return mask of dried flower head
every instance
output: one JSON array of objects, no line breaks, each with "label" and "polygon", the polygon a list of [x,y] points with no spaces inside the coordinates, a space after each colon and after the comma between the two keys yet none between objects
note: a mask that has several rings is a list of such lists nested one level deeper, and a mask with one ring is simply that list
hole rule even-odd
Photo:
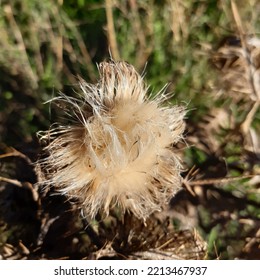
[{"label": "dried flower head", "polygon": [[182,106],[165,107],[161,106],[166,97],[161,94],[151,100],[146,97],[147,89],[142,78],[131,65],[124,62],[104,62],[99,65],[100,81],[96,84],[89,84],[80,79],[80,87],[83,95],[77,99],[63,95],[57,97],[69,106],[69,112],[74,122],[67,126],[59,126],[44,133],[42,138],[47,138],[51,140],[46,149],[50,155],[39,163],[40,167],[47,174],[45,179],[42,183],[55,186],[62,193],[77,199],[80,207],[92,218],[100,211],[108,215],[110,207],[118,204],[123,211],[130,210],[137,218],[146,219],[153,211],[159,211],[180,188],[180,163],[171,146],[181,139],[184,128],[184,120],[185,111]]}]

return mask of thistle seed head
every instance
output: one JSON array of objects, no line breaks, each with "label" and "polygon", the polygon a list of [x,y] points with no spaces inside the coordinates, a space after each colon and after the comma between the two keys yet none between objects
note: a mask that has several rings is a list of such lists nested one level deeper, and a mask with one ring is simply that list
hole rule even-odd
[{"label": "thistle seed head", "polygon": [[142,78],[132,66],[124,62],[104,62],[99,65],[100,79],[97,84],[88,84],[84,80],[80,80],[81,95],[77,99],[63,95],[56,98],[68,104],[70,118],[74,119],[71,125],[58,126],[42,134],[42,138],[49,138],[49,144],[45,147],[49,156],[39,162],[39,166],[47,176],[41,183],[53,186],[63,194],[77,199],[80,208],[92,218],[99,212],[108,214],[111,207],[118,205],[123,212],[130,211],[137,217],[145,220],[152,212],[159,211],[180,188],[180,173],[181,165],[179,159],[173,150],[172,145],[178,142],[182,137],[185,111],[183,107],[176,106],[168,107],[163,106],[164,99],[161,95],[149,100],[147,96],[147,87]]}]

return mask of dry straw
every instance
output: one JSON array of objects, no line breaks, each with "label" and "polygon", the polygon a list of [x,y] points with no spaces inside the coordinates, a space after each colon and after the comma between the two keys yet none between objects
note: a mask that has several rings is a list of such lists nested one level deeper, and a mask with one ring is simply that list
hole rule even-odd
[{"label": "dry straw", "polygon": [[62,95],[55,99],[67,103],[72,124],[64,126],[59,125],[42,134],[42,139],[48,139],[49,143],[46,149],[49,155],[46,159],[39,161],[39,165],[46,175],[41,184],[53,186],[62,193],[77,200],[80,208],[92,218],[99,212],[108,215],[111,207],[119,206],[122,212],[130,211],[136,216],[144,220],[154,211],[159,211],[180,188],[180,162],[172,146],[182,138],[185,111],[183,107],[177,106],[162,106],[166,98],[162,92],[154,98],[148,100],[147,89],[142,77],[135,71],[134,67],[124,62],[104,62],[99,65],[100,81],[96,84],[89,84],[80,79],[80,86],[82,93],[78,99]]}]

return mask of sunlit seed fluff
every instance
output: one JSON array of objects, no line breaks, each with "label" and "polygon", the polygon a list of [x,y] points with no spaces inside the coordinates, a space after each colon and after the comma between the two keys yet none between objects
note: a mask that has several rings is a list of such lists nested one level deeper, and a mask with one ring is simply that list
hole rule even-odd
[{"label": "sunlit seed fluff", "polygon": [[170,107],[163,107],[164,95],[159,95],[151,100],[147,98],[147,89],[142,78],[131,65],[124,62],[104,62],[99,65],[100,81],[96,84],[89,84],[81,79],[80,84],[82,95],[77,99],[62,95],[57,98],[68,105],[70,117],[75,121],[69,126],[59,126],[43,133],[42,138],[48,138],[50,142],[46,148],[49,156],[38,163],[46,175],[46,179],[40,183],[54,186],[58,190],[69,197],[77,198],[81,209],[93,219],[98,212],[108,215],[110,208],[116,205],[120,207],[122,211],[130,211],[137,217],[145,220],[152,212],[160,210],[178,190],[180,186],[180,163],[171,146],[181,139],[184,127],[185,108],[176,106]]}]

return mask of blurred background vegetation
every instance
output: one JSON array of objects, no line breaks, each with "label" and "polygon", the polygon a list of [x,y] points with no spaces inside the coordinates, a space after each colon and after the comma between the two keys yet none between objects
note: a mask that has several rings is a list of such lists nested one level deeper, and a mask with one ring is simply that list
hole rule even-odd
[{"label": "blurred background vegetation", "polygon": [[[116,60],[124,60],[134,65],[140,73],[145,72],[145,78],[152,92],[156,93],[168,83],[168,91],[173,92],[172,104],[185,104],[189,110],[187,116],[186,144],[179,147],[184,161],[183,177],[187,179],[183,192],[172,203],[172,215],[175,222],[180,228],[187,228],[191,225],[196,227],[208,244],[208,259],[260,258],[260,209],[259,176],[233,181],[221,181],[224,177],[255,175],[260,174],[260,121],[259,103],[260,97],[259,83],[260,55],[259,31],[260,25],[260,4],[258,0],[236,1],[239,11],[233,9],[230,0],[138,0],[121,1],[117,0],[1,0],[0,5],[0,139],[2,156],[0,165],[1,187],[6,187],[8,179],[34,183],[37,179],[29,172],[21,172],[21,164],[13,163],[6,155],[18,150],[33,161],[37,159],[37,155],[40,150],[36,135],[37,131],[48,129],[51,123],[55,122],[60,109],[44,103],[61,91],[72,95],[79,75],[89,82],[96,82],[98,75],[96,64],[111,57]],[[14,238],[14,233],[1,211],[0,216],[0,247],[8,243],[14,244],[21,236]],[[193,166],[197,171],[196,176],[189,172]],[[211,179],[219,179],[213,182],[207,181]],[[177,208],[183,208],[177,214]]]}]

